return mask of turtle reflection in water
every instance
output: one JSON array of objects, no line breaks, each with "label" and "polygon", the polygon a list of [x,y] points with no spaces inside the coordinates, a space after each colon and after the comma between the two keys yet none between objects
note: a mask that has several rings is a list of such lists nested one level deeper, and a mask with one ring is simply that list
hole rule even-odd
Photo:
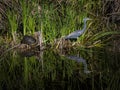
[{"label": "turtle reflection in water", "polygon": [[26,47],[27,45],[27,48],[32,48],[37,46],[37,41],[34,37],[27,35],[25,35],[21,41],[21,45],[22,43],[23,47]]}]

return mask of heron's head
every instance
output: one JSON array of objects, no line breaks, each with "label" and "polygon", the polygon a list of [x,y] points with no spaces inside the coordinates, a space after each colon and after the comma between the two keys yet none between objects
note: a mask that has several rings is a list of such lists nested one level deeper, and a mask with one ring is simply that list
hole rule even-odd
[{"label": "heron's head", "polygon": [[83,20],[85,21],[89,20],[93,20],[89,18],[84,18]]}]

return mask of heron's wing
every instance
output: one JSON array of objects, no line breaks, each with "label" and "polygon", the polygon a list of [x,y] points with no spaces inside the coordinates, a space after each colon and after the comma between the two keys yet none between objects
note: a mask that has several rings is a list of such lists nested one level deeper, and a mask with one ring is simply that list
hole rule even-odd
[{"label": "heron's wing", "polygon": [[66,35],[65,39],[70,39],[75,38],[76,39],[81,35],[83,31],[79,30],[75,31],[71,33],[67,36]]}]

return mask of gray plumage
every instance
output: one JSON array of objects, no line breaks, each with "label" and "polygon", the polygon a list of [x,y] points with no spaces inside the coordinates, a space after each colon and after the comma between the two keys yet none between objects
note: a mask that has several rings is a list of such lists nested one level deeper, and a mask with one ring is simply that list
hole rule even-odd
[{"label": "gray plumage", "polygon": [[82,30],[78,30],[71,33],[65,37],[65,41],[66,40],[76,39],[83,34],[86,29],[86,21],[88,20],[92,20],[89,18],[85,18],[83,19],[84,25],[84,26]]}]

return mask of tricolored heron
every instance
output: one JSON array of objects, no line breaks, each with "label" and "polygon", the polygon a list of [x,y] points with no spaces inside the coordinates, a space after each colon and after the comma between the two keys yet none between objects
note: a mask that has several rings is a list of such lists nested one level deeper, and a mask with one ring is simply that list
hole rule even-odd
[{"label": "tricolored heron", "polygon": [[71,33],[65,37],[65,40],[77,40],[77,38],[83,34],[85,32],[86,28],[86,21],[88,20],[92,20],[89,18],[85,18],[83,19],[84,25],[84,26],[82,30],[78,30]]}]

